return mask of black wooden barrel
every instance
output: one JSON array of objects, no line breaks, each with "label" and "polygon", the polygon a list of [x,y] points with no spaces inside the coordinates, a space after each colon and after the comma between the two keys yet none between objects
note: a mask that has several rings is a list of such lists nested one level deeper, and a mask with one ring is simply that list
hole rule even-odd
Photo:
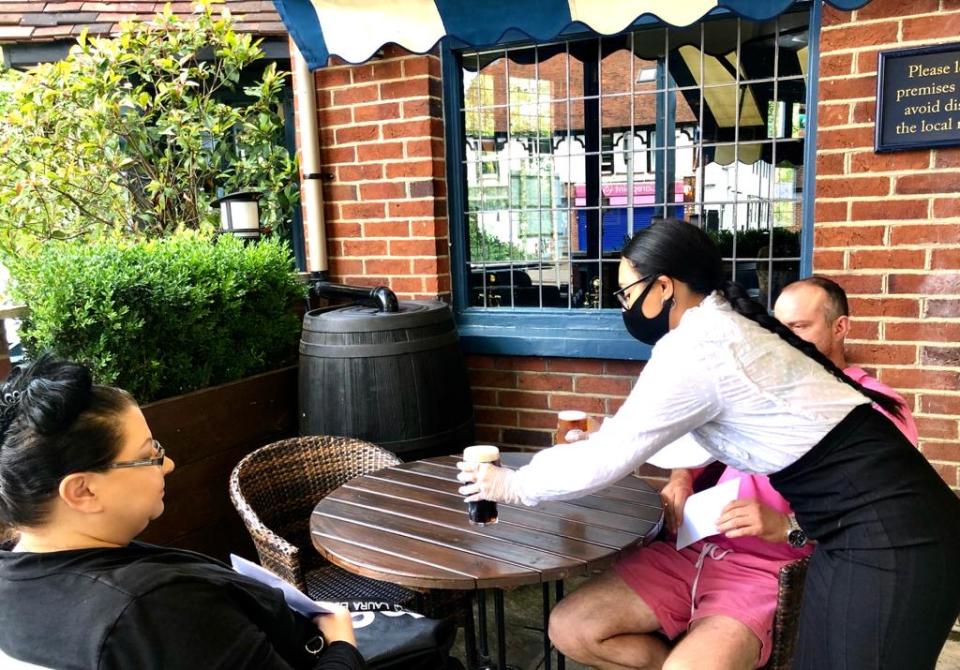
[{"label": "black wooden barrel", "polygon": [[466,369],[450,307],[440,301],[402,301],[396,313],[381,312],[377,308],[355,305],[334,309],[315,309],[305,314],[300,347],[300,435],[322,434],[355,437],[378,444],[406,460],[458,452],[473,439],[473,408]]}]

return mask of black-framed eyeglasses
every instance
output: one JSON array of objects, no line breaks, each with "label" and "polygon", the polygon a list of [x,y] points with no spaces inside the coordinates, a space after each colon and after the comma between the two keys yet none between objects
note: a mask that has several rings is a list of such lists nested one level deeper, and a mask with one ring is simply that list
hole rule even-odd
[{"label": "black-framed eyeglasses", "polygon": [[165,458],[165,450],[158,440],[152,439],[153,445],[156,452],[156,456],[152,458],[114,462],[108,465],[108,469],[114,469],[147,466],[162,466]]},{"label": "black-framed eyeglasses", "polygon": [[648,280],[648,279],[654,275],[651,274],[643,277],[613,292],[613,296],[616,297],[624,309],[629,309],[630,305],[625,294],[631,288]]}]

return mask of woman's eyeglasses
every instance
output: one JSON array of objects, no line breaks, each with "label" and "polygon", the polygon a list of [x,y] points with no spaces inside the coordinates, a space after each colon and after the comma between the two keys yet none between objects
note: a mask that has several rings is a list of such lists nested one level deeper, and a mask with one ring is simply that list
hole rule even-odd
[{"label": "woman's eyeglasses", "polygon": [[629,309],[630,305],[628,299],[625,294],[631,288],[648,280],[653,275],[647,275],[613,292],[613,296],[616,297],[624,309]]},{"label": "woman's eyeglasses", "polygon": [[152,443],[156,452],[156,456],[152,458],[135,460],[121,461],[112,463],[107,466],[110,469],[128,468],[132,467],[149,466],[162,466],[165,458],[165,451],[163,447],[155,438]]}]

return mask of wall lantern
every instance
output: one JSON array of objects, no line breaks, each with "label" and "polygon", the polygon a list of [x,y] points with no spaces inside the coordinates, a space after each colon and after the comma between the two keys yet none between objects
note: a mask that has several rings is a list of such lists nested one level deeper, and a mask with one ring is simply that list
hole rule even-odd
[{"label": "wall lantern", "polygon": [[211,206],[220,208],[221,223],[219,233],[229,233],[239,238],[247,240],[258,240],[261,235],[259,201],[263,194],[255,191],[245,191],[228,194],[212,202]]}]

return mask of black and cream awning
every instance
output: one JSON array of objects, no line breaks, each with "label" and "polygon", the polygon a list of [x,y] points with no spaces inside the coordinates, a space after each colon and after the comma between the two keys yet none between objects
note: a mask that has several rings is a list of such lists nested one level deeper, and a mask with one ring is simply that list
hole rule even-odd
[{"label": "black and cream awning", "polygon": [[[485,47],[526,39],[541,42],[551,40],[580,25],[601,35],[621,33],[644,15],[653,16],[670,25],[686,26],[717,10],[725,10],[749,20],[768,20],[798,5],[811,5],[793,0],[274,0],[285,25],[312,70],[325,66],[332,54],[350,63],[359,63],[368,59],[386,44],[397,44],[412,52],[423,53],[432,49],[441,39],[450,38],[463,47]],[[865,5],[868,0],[828,0],[829,4],[839,9],[850,10]]]}]

